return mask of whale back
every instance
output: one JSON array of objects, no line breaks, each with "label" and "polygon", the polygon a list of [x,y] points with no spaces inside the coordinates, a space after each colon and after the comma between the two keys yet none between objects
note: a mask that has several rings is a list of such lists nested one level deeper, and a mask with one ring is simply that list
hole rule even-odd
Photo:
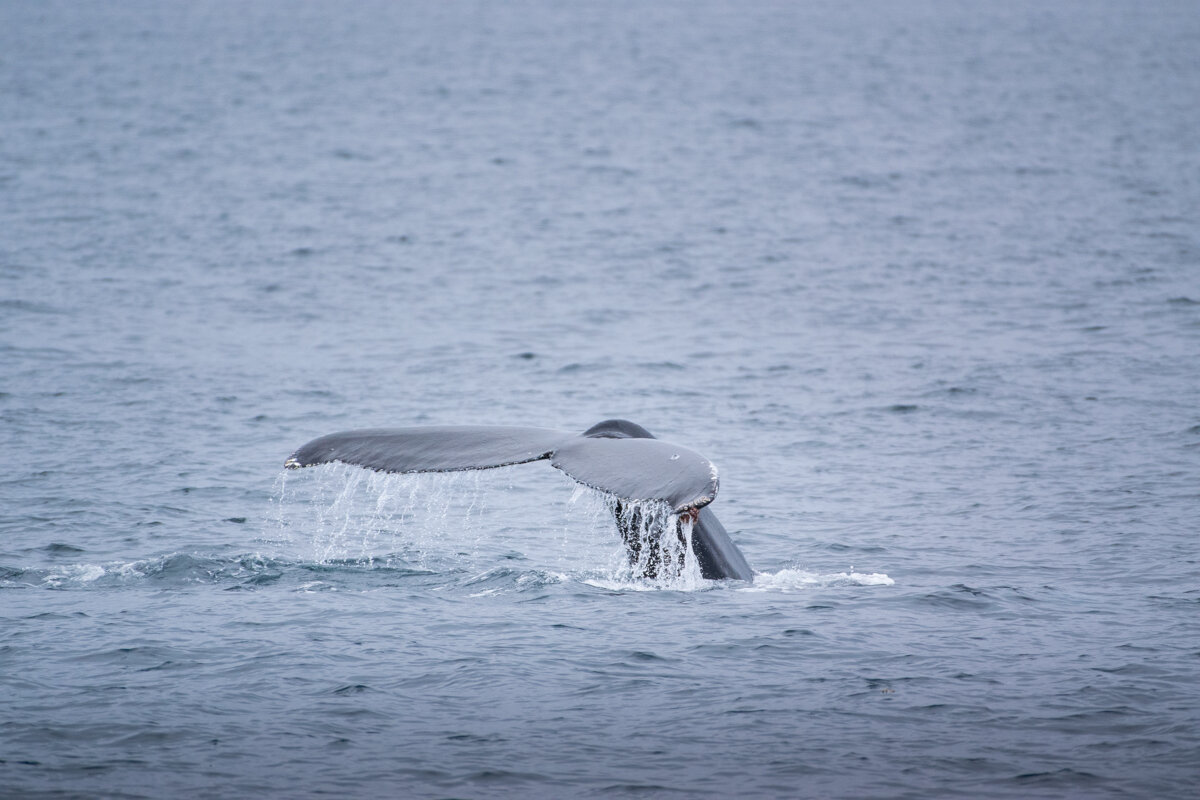
[{"label": "whale back", "polygon": [[592,438],[634,438],[651,439],[655,438],[647,429],[630,421],[622,419],[609,419],[596,424],[585,431],[582,436]]}]

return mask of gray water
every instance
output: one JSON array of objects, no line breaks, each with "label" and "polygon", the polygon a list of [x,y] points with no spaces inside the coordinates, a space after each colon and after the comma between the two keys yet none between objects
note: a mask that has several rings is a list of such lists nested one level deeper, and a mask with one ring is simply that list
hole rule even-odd
[{"label": "gray water", "polygon": [[[1200,777],[1200,135],[1200,15],[1194,2],[900,3],[53,3],[0,3],[0,795],[10,796],[705,797],[1192,797]],[[722,471],[715,511],[758,573],[753,583],[631,578],[604,504],[543,463],[450,477],[382,476],[338,465],[283,474],[283,459],[311,437],[353,427],[490,422],[578,430],[620,416],[712,459]]]}]

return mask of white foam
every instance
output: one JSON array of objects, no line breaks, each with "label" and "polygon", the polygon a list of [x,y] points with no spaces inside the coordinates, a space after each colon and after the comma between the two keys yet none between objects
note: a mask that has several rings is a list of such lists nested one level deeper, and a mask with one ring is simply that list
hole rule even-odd
[{"label": "white foam", "polygon": [[79,585],[90,583],[104,576],[107,571],[103,566],[96,564],[76,564],[59,567],[53,572],[46,575],[43,580],[43,585],[49,588],[58,588],[67,582]]},{"label": "white foam", "polygon": [[738,589],[747,592],[767,592],[771,591],[786,592],[797,591],[821,587],[844,586],[887,586],[894,585],[895,581],[885,573],[866,573],[856,572],[852,566],[848,572],[822,573],[799,569],[782,569],[774,573],[765,572],[756,574],[752,583]]},{"label": "white foam", "polygon": [[717,586],[716,582],[701,578],[694,580],[672,579],[624,578],[595,577],[584,579],[580,581],[586,585],[610,591],[627,592],[656,591],[697,591]]}]

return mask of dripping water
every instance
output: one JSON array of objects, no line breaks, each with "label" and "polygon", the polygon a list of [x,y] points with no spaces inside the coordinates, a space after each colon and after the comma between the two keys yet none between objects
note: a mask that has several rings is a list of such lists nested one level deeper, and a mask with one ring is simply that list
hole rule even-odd
[{"label": "dripping water", "polygon": [[275,534],[263,540],[281,551],[279,555],[325,565],[331,564],[414,568],[429,571],[494,570],[498,565],[515,562],[525,569],[563,570],[583,581],[599,581],[609,587],[693,590],[705,586],[692,546],[692,521],[675,514],[665,503],[623,500],[577,485],[565,508],[554,500],[530,506],[507,469],[445,473],[399,474],[377,472],[331,463],[278,479],[272,501]]},{"label": "dripping water", "polygon": [[694,589],[703,584],[698,562],[692,547],[693,518],[678,515],[665,503],[649,501],[630,501],[609,497],[606,503],[615,519],[628,556],[625,568],[619,576],[627,580],[647,580],[672,589]]}]

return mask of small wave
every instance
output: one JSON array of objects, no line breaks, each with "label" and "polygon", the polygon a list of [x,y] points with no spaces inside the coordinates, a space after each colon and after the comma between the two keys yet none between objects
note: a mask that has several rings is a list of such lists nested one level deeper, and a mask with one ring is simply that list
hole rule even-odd
[{"label": "small wave", "polygon": [[38,569],[9,570],[0,577],[0,588],[29,588],[66,589],[132,585],[141,583],[179,586],[203,584],[240,583],[250,586],[268,585],[279,579],[284,569],[291,565],[253,554],[224,558],[194,554],[172,553],[156,557],[127,561],[64,564]]},{"label": "small wave", "polygon": [[896,582],[885,573],[867,573],[855,572],[852,567],[850,571],[833,573],[820,573],[798,569],[782,569],[774,573],[756,573],[753,583],[739,588],[740,591],[753,592],[767,592],[771,591],[786,592],[797,591],[821,587],[850,586],[891,586]]},{"label": "small wave", "polygon": [[64,543],[52,543],[38,549],[43,552],[55,555],[66,555],[77,554],[85,552],[83,548]]},{"label": "small wave", "polygon": [[497,567],[469,577],[461,584],[463,588],[474,589],[467,596],[474,598],[484,597],[515,592],[519,593],[540,590],[550,586],[564,583],[570,581],[570,576],[564,573],[539,570],[519,570],[503,567]]},{"label": "small wave", "polygon": [[158,588],[184,588],[200,586],[223,586],[230,590],[251,591],[281,586],[288,590],[301,592],[380,589],[414,580],[431,579],[434,585],[454,586],[475,596],[516,592],[536,591],[571,580],[568,574],[541,570],[499,567],[479,573],[465,573],[460,566],[440,571],[412,566],[398,557],[347,559],[319,562],[270,558],[255,554],[226,557],[174,553],[140,560],[64,564],[28,569],[0,567],[0,589],[86,590],[119,587],[152,586]]},{"label": "small wave", "polygon": [[13,571],[3,577],[3,584],[9,586],[38,586],[51,589],[81,588],[96,585],[103,586],[144,582],[189,584],[214,583],[232,579],[261,581],[263,575],[272,573],[273,565],[255,554],[229,559],[222,559],[189,554],[173,553],[157,557],[124,562],[62,564],[47,568]]}]

